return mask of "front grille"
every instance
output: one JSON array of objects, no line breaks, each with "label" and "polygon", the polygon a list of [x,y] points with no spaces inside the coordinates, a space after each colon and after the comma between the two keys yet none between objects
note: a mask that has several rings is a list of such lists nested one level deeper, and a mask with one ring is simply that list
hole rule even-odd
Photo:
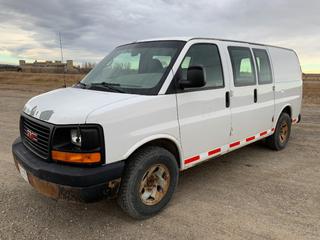
[{"label": "front grille", "polygon": [[48,159],[49,157],[49,152],[50,132],[50,127],[40,121],[34,120],[33,119],[28,117],[22,116],[21,119],[21,130],[20,128],[21,133],[21,137],[24,144],[31,151],[40,157],[44,159]]}]

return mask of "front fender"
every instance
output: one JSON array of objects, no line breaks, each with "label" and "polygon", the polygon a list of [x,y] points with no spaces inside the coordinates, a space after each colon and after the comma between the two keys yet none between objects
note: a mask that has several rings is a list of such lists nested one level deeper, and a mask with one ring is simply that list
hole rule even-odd
[{"label": "front fender", "polygon": [[129,158],[131,154],[144,145],[152,141],[160,139],[165,139],[169,140],[175,144],[179,152],[180,159],[179,160],[181,165],[182,153],[182,151],[181,146],[178,140],[174,137],[168,134],[157,134],[145,138],[139,141],[130,147],[123,157],[123,159],[125,159]]}]

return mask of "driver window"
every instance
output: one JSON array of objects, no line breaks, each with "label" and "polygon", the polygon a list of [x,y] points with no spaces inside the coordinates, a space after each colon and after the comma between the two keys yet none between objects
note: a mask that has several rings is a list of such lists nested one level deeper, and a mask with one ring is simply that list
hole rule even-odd
[{"label": "driver window", "polygon": [[223,72],[220,56],[218,48],[215,44],[206,44],[202,43],[200,44],[194,44],[188,51],[181,65],[182,75],[183,79],[187,79],[187,71],[188,67],[193,66],[203,66],[206,78],[206,84],[203,88],[215,88],[224,87],[224,83]]}]

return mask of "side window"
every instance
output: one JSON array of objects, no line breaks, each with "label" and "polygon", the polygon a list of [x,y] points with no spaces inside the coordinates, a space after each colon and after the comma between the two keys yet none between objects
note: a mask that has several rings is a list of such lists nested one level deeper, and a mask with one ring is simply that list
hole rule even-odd
[{"label": "side window", "polygon": [[251,52],[249,48],[241,47],[228,47],[228,49],[232,65],[232,66],[234,81],[235,86],[244,86],[255,85],[256,83],[254,66],[252,57]]},{"label": "side window", "polygon": [[223,71],[219,51],[217,46],[213,44],[207,44],[199,43],[191,46],[186,55],[180,67],[182,71],[182,75],[185,80],[187,76],[187,71],[188,67],[197,65],[201,65],[204,69],[206,76],[206,84],[203,88],[211,88],[209,87],[215,88],[224,87]]},{"label": "side window", "polygon": [[270,62],[268,55],[266,51],[267,50],[259,49],[253,49],[254,54],[256,62],[257,69],[258,75],[258,80],[259,84],[267,84],[272,83],[272,74]]}]

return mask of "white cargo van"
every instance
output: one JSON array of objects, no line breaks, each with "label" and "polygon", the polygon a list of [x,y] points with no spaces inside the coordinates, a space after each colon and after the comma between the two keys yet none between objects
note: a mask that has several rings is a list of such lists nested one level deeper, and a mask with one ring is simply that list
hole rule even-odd
[{"label": "white cargo van", "polygon": [[117,194],[120,206],[131,216],[137,218],[147,218],[159,212],[170,201],[178,182],[179,172],[200,163],[262,139],[274,150],[280,150],[285,147],[289,139],[292,124],[300,121],[302,90],[301,70],[297,56],[293,50],[261,44],[206,38],[174,38],[139,41],[118,47],[105,58],[81,81],[72,87],[55,90],[35,97],[27,102],[21,115],[20,127],[21,135],[13,144],[13,154],[16,165],[24,179],[40,192],[54,199],[93,201],[104,196]]}]

